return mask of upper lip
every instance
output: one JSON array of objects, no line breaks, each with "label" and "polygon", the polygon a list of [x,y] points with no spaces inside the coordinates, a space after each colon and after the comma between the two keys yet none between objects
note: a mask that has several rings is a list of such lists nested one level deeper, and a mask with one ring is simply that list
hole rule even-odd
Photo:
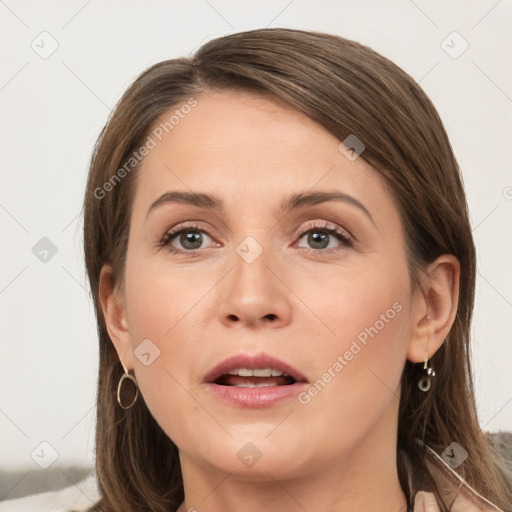
[{"label": "upper lip", "polygon": [[308,382],[304,375],[290,365],[268,354],[262,353],[251,354],[245,353],[239,353],[229,357],[218,364],[208,372],[204,379],[205,383],[213,383],[215,380],[233,370],[241,368],[250,369],[259,369],[270,368],[278,370],[291,376],[296,382]]}]

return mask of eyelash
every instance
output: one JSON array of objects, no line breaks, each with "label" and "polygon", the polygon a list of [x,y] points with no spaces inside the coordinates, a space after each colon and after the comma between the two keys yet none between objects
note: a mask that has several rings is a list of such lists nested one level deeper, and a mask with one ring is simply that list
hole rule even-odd
[{"label": "eyelash", "polygon": [[[331,235],[338,239],[346,247],[353,247],[353,238],[345,231],[328,222],[321,222],[313,225],[296,235],[299,240],[305,235],[311,232],[320,232]],[[202,229],[198,225],[188,224],[165,233],[163,237],[158,243],[158,247],[166,247],[171,253],[192,254],[201,249],[185,250],[177,249],[171,245],[172,241],[184,232],[194,231],[204,233],[211,237],[208,232]],[[315,249],[303,247],[300,249],[316,253],[329,253],[340,250],[342,248],[320,249]]]}]

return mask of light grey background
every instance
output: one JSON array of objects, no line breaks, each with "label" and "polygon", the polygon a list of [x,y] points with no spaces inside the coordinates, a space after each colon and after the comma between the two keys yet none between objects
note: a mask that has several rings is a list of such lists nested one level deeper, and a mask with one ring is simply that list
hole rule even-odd
[{"label": "light grey background", "polygon": [[[136,75],[154,62],[187,54],[215,36],[261,27],[287,27],[326,31],[367,44],[398,64],[420,83],[439,110],[463,172],[478,252],[478,279],[473,335],[473,356],[480,423],[487,430],[512,430],[512,343],[510,337],[512,302],[512,176],[510,163],[512,124],[512,42],[511,38],[512,4],[511,0],[450,1],[405,0],[387,1],[323,1],[286,0],[237,2],[233,0],[149,1],[45,1],[0,0],[0,27],[3,61],[0,70],[0,138],[1,142],[0,207],[2,262],[0,269],[1,346],[0,351],[0,464],[3,469],[38,469],[58,456],[57,464],[93,465],[97,343],[93,311],[88,294],[82,257],[80,212],[89,158],[94,142],[117,100]],[[42,263],[31,249],[45,236],[57,247],[57,253]],[[463,47],[465,40],[469,46],[459,57],[453,58]],[[48,57],[53,44],[59,47]]]}]

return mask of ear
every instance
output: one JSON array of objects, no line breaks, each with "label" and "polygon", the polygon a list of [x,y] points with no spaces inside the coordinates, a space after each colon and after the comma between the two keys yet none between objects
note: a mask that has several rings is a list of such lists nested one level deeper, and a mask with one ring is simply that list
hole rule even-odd
[{"label": "ear", "polygon": [[407,357],[411,362],[418,363],[432,357],[445,340],[452,326],[456,316],[459,294],[460,263],[454,255],[448,254],[441,256],[429,265],[419,287],[414,292],[412,315],[413,323],[411,327],[412,331],[407,351]]},{"label": "ear", "polygon": [[121,291],[114,287],[112,268],[108,265],[104,265],[100,273],[99,290],[99,298],[107,330],[111,340],[114,345],[120,360],[124,367],[128,371],[134,368],[133,353],[126,312],[125,299]]}]

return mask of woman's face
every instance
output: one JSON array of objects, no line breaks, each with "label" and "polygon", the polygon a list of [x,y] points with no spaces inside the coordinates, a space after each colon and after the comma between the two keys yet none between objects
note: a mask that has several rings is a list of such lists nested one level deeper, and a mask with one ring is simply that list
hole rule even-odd
[{"label": "woman's face", "polygon": [[[145,401],[155,419],[179,449],[184,475],[192,466],[265,478],[270,474],[284,478],[306,471],[324,470],[363,456],[367,462],[394,454],[400,378],[408,353],[413,311],[404,235],[398,211],[380,175],[356,153],[340,151],[340,141],[306,116],[262,96],[247,93],[221,92],[198,95],[197,104],[161,135],[161,129],[138,172],[129,235],[122,301],[127,340],[115,344],[126,367],[133,368]],[[210,195],[209,204],[194,204],[188,200],[170,200],[175,193]],[[167,234],[186,227],[186,232],[172,236]],[[237,368],[263,371],[237,373]],[[170,119],[171,110],[155,126]]]}]

